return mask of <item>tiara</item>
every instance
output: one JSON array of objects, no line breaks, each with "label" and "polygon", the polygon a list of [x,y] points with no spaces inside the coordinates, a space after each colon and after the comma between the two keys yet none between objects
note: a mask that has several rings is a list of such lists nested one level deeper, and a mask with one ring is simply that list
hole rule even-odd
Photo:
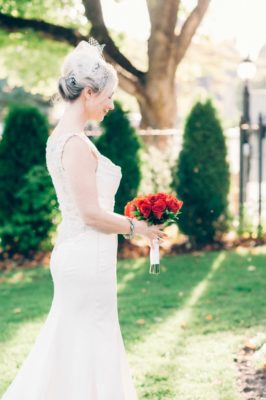
[{"label": "tiara", "polygon": [[105,44],[100,45],[98,41],[95,38],[91,37],[90,37],[88,41],[82,40],[78,45],[75,50],[90,50],[88,51],[94,50],[98,51],[94,54],[97,55],[103,59],[104,59],[103,54],[103,50],[105,46]]},{"label": "tiara", "polygon": [[95,38],[91,37],[90,37],[88,41],[89,45],[95,46],[96,47],[98,51],[100,56],[103,58],[103,50],[106,45],[104,44],[100,45],[98,41]]}]

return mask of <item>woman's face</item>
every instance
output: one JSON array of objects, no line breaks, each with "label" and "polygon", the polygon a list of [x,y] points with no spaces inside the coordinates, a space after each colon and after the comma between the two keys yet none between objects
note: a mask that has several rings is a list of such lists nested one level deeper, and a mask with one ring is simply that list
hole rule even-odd
[{"label": "woman's face", "polygon": [[89,120],[93,120],[98,122],[102,121],[104,117],[109,111],[114,109],[113,96],[114,92],[114,88],[104,90],[101,94],[93,93],[90,88],[85,88],[85,106],[86,118]]}]

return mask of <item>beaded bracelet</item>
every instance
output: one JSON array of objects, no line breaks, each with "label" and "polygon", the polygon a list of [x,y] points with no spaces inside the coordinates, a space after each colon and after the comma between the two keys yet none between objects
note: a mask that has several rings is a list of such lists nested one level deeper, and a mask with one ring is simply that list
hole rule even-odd
[{"label": "beaded bracelet", "polygon": [[130,225],[130,233],[128,234],[123,234],[123,236],[127,239],[131,239],[133,238],[135,229],[135,225],[132,218],[127,217],[128,221],[129,219]]}]

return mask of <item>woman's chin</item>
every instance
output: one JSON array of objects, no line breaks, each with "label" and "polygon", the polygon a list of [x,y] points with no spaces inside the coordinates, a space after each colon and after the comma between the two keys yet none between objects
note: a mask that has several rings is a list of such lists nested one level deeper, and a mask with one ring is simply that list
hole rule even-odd
[{"label": "woman's chin", "polygon": [[107,113],[105,113],[101,115],[101,118],[100,116],[98,122],[100,122],[105,118],[106,114]]},{"label": "woman's chin", "polygon": [[103,120],[106,115],[107,114],[103,112],[103,113],[96,115],[92,116],[94,117],[90,116],[89,121],[93,121],[98,122],[104,121]]},{"label": "woman's chin", "polygon": [[105,115],[103,112],[102,114],[94,115],[96,114],[88,116],[87,118],[87,122],[93,121],[97,122],[101,122],[104,119]]}]

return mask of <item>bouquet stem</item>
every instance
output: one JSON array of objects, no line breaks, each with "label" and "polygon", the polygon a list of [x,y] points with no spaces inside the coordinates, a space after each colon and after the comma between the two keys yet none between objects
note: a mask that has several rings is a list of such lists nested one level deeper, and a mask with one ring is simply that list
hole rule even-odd
[{"label": "bouquet stem", "polygon": [[151,245],[150,252],[150,266],[149,273],[152,274],[159,274],[160,272],[160,260],[159,245],[159,241],[156,239],[154,239],[153,242],[153,248]]}]

